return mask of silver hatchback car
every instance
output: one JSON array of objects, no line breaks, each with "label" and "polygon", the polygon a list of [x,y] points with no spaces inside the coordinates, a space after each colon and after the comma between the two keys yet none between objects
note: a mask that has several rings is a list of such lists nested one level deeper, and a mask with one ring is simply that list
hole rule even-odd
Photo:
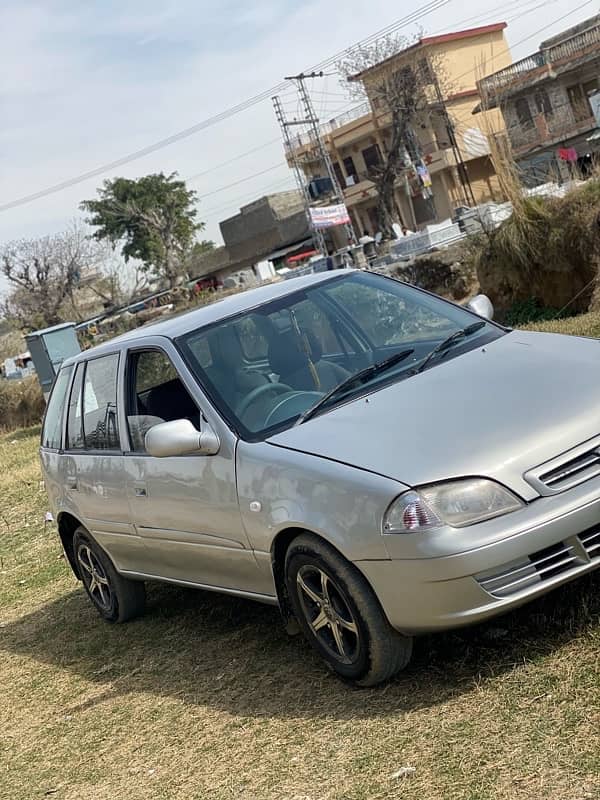
[{"label": "silver hatchback car", "polygon": [[[342,677],[365,687],[386,680],[410,661],[412,636],[480,621],[513,608],[600,565],[600,341],[507,330],[474,312],[392,279],[361,271],[338,271],[255,289],[113,340],[65,362],[55,383],[43,425],[41,454],[44,476],[67,558],[97,610],[108,622],[123,622],[144,610],[144,581],[161,581],[227,593],[278,605],[290,630],[299,628],[328,665]],[[485,297],[473,306],[486,315]]]}]

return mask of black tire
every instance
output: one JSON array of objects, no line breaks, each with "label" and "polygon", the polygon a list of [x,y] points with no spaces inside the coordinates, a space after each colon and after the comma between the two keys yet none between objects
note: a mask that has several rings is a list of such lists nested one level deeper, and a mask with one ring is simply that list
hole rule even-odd
[{"label": "black tire", "polygon": [[142,614],[145,608],[146,593],[143,582],[133,581],[125,578],[117,572],[108,556],[84,527],[80,527],[75,531],[73,543],[76,564],[85,590],[93,605],[104,620],[111,623],[122,623]]},{"label": "black tire", "polygon": [[329,667],[342,678],[362,687],[374,686],[389,679],[409,663],[412,652],[412,638],[402,635],[391,627],[372,589],[358,570],[332,547],[314,535],[302,534],[291,543],[286,554],[285,569],[286,588],[296,617],[305,637]]}]

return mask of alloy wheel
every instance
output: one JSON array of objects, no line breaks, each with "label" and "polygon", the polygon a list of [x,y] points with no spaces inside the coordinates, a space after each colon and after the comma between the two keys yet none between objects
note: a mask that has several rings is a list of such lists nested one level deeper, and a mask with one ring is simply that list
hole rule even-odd
[{"label": "alloy wheel", "polygon": [[315,637],[332,658],[345,665],[352,665],[358,657],[360,648],[360,637],[357,623],[341,590],[331,576],[316,566],[303,565],[297,573],[297,581],[298,595],[305,618]]},{"label": "alloy wheel", "polygon": [[88,545],[82,544],[78,549],[77,556],[82,578],[90,595],[99,608],[108,613],[112,606],[112,593],[110,584],[105,571],[99,560]]}]

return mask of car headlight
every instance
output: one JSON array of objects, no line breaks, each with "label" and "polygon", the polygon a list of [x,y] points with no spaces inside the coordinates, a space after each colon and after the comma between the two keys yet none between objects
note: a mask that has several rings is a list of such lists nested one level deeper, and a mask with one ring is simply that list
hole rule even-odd
[{"label": "car headlight", "polygon": [[408,491],[396,498],[389,507],[384,517],[383,533],[409,533],[435,529],[446,525],[459,528],[480,522],[515,511],[524,505],[523,501],[503,486],[491,480],[481,478],[456,480],[422,487],[417,490]]}]

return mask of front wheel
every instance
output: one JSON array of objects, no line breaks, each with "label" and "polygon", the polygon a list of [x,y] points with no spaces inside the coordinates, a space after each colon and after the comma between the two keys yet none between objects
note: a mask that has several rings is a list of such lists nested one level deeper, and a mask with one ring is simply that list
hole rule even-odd
[{"label": "front wheel", "polygon": [[143,583],[126,579],[117,572],[108,556],[82,526],[75,531],[73,545],[79,573],[87,595],[103,619],[112,623],[121,623],[140,615],[145,608],[145,588]]},{"label": "front wheel", "polygon": [[387,680],[407,665],[412,653],[412,639],[397,632],[390,626],[370,586],[357,569],[328,544],[310,534],[303,534],[292,542],[286,555],[286,586],[294,612],[306,638],[330,668],[343,678],[360,686],[372,686]]}]

